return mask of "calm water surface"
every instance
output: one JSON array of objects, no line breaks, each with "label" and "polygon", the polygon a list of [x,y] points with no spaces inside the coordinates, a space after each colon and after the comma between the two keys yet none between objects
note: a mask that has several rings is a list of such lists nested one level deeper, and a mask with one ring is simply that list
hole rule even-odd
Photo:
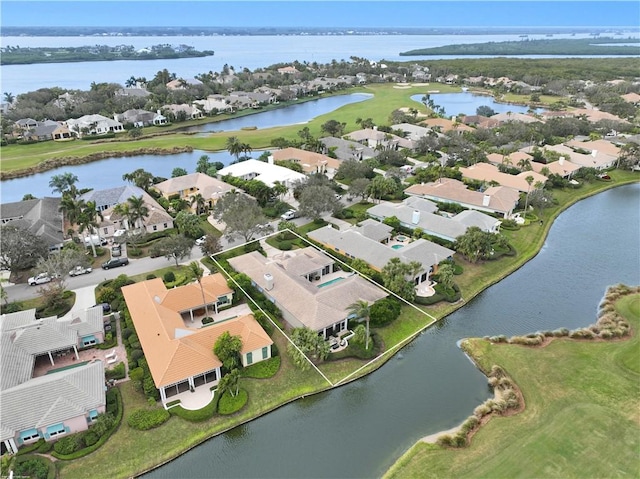
[{"label": "calm water surface", "polygon": [[301,400],[210,440],[168,464],[144,476],[148,478],[345,478],[380,477],[393,462],[420,437],[455,426],[472,413],[473,408],[489,396],[486,380],[457,347],[456,342],[463,338],[497,334],[511,335],[561,327],[575,328],[591,324],[606,287],[614,283],[640,284],[640,183],[613,189],[582,201],[570,208],[557,219],[541,252],[521,269],[481,294],[466,306],[423,334],[379,370],[363,379],[332,391]]},{"label": "calm water surface", "polygon": [[[462,92],[458,93],[429,93],[430,97],[437,106],[442,106],[445,110],[445,114],[449,116],[461,114],[466,115],[475,115],[478,107],[483,106],[489,106],[497,113],[504,113],[508,112],[517,113],[525,113],[529,110],[528,106],[515,105],[495,102],[493,96],[475,94],[468,92]],[[422,103],[422,99],[425,94],[411,95],[412,100]],[[533,109],[537,112],[544,111],[543,109]]]}]

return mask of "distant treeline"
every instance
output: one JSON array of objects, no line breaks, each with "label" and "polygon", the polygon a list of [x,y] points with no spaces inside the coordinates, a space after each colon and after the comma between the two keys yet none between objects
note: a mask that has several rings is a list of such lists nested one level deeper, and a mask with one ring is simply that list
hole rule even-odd
[{"label": "distant treeline", "polygon": [[[633,58],[556,58],[534,59],[512,58],[469,58],[438,60],[421,60],[412,62],[428,67],[433,78],[450,74],[457,74],[460,78],[481,76],[497,78],[506,76],[513,80],[521,80],[533,85],[539,85],[555,80],[579,80],[606,81],[616,79],[626,79],[631,82],[637,77],[640,70],[640,57]],[[385,62],[389,64],[396,64],[393,62]]]},{"label": "distant treeline", "polygon": [[0,59],[0,65],[32,64],[41,63],[55,63],[126,60],[147,60],[170,59],[211,56],[215,54],[212,50],[198,51],[187,45],[174,46],[165,44],[161,44],[137,50],[132,45],[121,45],[115,46],[99,45],[76,47],[40,47],[34,48],[14,46],[3,47]]},{"label": "distant treeline", "polygon": [[[640,40],[636,38],[600,38],[588,39],[546,39],[534,40],[524,39],[519,41],[493,42],[469,44],[460,44],[413,50],[399,53],[403,56],[432,55],[640,55]],[[639,45],[609,45],[621,43],[636,43]]]}]

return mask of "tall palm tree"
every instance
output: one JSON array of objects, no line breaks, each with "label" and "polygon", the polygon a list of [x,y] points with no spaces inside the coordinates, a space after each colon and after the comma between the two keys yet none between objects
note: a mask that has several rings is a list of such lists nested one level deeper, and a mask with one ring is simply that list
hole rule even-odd
[{"label": "tall palm tree", "polygon": [[202,279],[204,274],[204,269],[199,266],[198,262],[194,261],[189,263],[188,268],[191,274],[194,276],[200,287],[202,296],[203,303],[205,310],[205,316],[209,316],[207,303],[206,300],[202,283]]},{"label": "tall palm tree", "polygon": [[370,309],[370,305],[364,300],[357,300],[357,301],[348,306],[347,309],[351,316],[355,317],[357,319],[366,321],[366,330],[365,349],[368,349],[369,339],[369,329]]},{"label": "tall palm tree", "polygon": [[228,152],[236,157],[236,161],[239,161],[239,156],[242,151],[242,145],[239,140],[236,136],[232,136],[227,139],[226,144],[226,148]]},{"label": "tall palm tree", "polygon": [[242,153],[246,156],[250,155],[250,154],[252,151],[250,144],[246,143],[241,143],[240,146]]},{"label": "tall palm tree", "polygon": [[142,195],[138,197],[132,195],[131,197],[127,199],[127,202],[131,220],[134,227],[139,221],[140,225],[140,229],[144,230],[145,225],[144,221],[149,215],[150,211],[144,201]]},{"label": "tall palm tree", "polygon": [[79,212],[77,220],[79,228],[79,232],[82,233],[86,230],[89,234],[89,240],[92,250],[93,258],[97,257],[95,246],[93,239],[93,234],[97,229],[99,227],[98,218],[103,219],[102,214],[96,208],[96,204],[92,201],[84,202],[84,200],[79,200],[79,206],[78,204]]},{"label": "tall palm tree", "polygon": [[205,198],[199,193],[198,193],[192,197],[190,201],[191,206],[195,205],[196,213],[197,214],[199,215],[205,212],[207,206],[207,202]]},{"label": "tall palm tree", "polygon": [[60,204],[59,209],[63,214],[63,217],[68,221],[69,225],[70,236],[73,236],[74,229],[74,225],[78,225],[78,220],[81,210],[81,200],[77,200],[73,195],[66,191],[62,196]]},{"label": "tall palm tree", "polygon": [[534,178],[532,175],[528,175],[525,179],[528,185],[528,188],[525,201],[525,205],[524,214],[526,220],[526,216],[528,208],[528,201],[531,188],[532,183],[533,185]]}]

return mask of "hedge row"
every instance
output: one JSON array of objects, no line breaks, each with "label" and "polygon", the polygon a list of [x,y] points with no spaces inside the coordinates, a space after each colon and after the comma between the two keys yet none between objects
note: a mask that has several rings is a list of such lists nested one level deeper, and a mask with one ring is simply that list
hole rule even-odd
[{"label": "hedge row", "polygon": [[156,408],[154,409],[139,409],[132,412],[127,421],[128,425],[132,428],[138,430],[149,430],[158,427],[166,422],[171,416],[169,412],[163,408]]}]

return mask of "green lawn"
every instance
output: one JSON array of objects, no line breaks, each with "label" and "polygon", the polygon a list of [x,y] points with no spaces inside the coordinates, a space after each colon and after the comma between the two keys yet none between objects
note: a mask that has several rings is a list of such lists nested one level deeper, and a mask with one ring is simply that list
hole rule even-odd
[{"label": "green lawn", "polygon": [[[1,173],[32,168],[46,160],[59,160],[67,158],[82,158],[94,154],[108,152],[119,152],[153,148],[170,149],[176,147],[191,147],[198,150],[211,151],[226,151],[226,141],[230,133],[221,132],[203,136],[176,133],[133,140],[124,135],[115,139],[98,142],[78,140],[63,143],[55,142],[43,142],[27,145],[9,145],[1,147],[2,159],[0,166]],[[306,124],[313,136],[322,136],[321,125],[330,119],[346,123],[345,134],[361,127],[354,122],[358,118],[372,118],[376,124],[388,124],[388,116],[392,110],[403,107],[411,107],[422,113],[428,112],[425,106],[410,99],[411,95],[425,93],[430,89],[436,88],[442,92],[452,92],[459,91],[458,87],[439,85],[397,89],[389,84],[375,84],[342,91],[338,94],[347,94],[359,92],[372,93],[374,97],[366,101],[347,105],[327,114],[319,116]],[[272,140],[279,137],[298,138],[297,132],[302,128],[299,124],[281,127],[248,131],[245,130],[234,132],[241,142],[250,144],[253,150],[269,148]]]},{"label": "green lawn", "polygon": [[545,348],[530,348],[516,345],[494,344],[478,339],[470,341],[472,355],[484,370],[495,364],[502,366],[514,380],[524,394],[526,409],[515,416],[493,418],[477,432],[468,448],[458,449],[444,449],[434,445],[419,443],[400,459],[384,477],[391,478],[495,477],[572,478],[638,477],[640,473],[640,345],[637,330],[640,325],[640,294],[622,298],[616,308],[631,322],[635,335],[628,340],[591,342],[565,339],[555,340]]}]

